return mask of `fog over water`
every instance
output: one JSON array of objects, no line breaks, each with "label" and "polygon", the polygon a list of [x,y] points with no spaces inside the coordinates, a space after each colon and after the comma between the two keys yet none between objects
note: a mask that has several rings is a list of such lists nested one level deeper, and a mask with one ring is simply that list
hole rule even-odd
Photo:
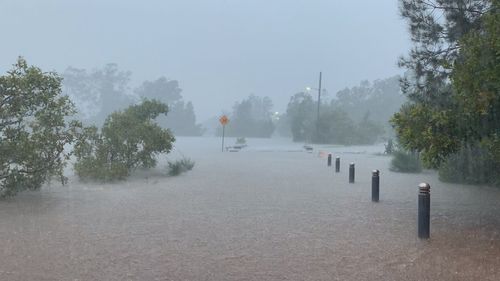
[{"label": "fog over water", "polygon": [[0,72],[4,73],[14,63],[17,56],[22,55],[31,63],[47,70],[62,72],[69,66],[90,69],[112,62],[117,63],[120,69],[132,71],[132,88],[145,80],[152,80],[162,76],[179,80],[185,99],[193,101],[198,119],[202,121],[231,107],[234,102],[252,94],[271,97],[277,111],[284,111],[290,96],[308,86],[316,86],[318,71],[324,71],[324,86],[331,96],[338,90],[358,84],[362,80],[372,80],[389,77],[401,72],[396,65],[397,58],[408,50],[410,45],[405,25],[398,15],[396,0],[375,1],[287,0],[264,1],[192,0],[183,1],[75,0],[0,0],[0,22],[4,44],[0,48]]}]

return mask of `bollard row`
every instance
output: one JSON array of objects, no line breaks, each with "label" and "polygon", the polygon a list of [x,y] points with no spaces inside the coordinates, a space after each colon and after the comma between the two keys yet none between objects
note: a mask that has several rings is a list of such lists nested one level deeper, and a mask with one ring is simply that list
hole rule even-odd
[{"label": "bollard row", "polygon": [[[430,185],[427,183],[422,183],[417,187],[419,188],[418,199],[418,237],[422,239],[430,239]],[[379,202],[380,184],[380,170],[372,170],[372,202]],[[349,165],[349,183],[355,183],[355,165],[352,161]],[[336,157],[335,162],[335,171],[336,173],[340,172],[340,157]],[[332,156],[330,153],[328,156],[328,166],[331,166],[332,162]]]},{"label": "bollard row", "polygon": [[[421,183],[418,187],[419,191],[418,196],[418,237],[422,239],[429,239],[430,235],[430,215],[431,197],[430,192],[431,186],[427,183]],[[372,202],[379,202],[380,196],[380,170],[372,170]],[[355,166],[352,161],[349,165],[349,183],[355,183]],[[335,157],[335,172],[340,172],[340,157]],[[328,157],[328,166],[331,166],[331,159],[332,161],[331,154]]]}]

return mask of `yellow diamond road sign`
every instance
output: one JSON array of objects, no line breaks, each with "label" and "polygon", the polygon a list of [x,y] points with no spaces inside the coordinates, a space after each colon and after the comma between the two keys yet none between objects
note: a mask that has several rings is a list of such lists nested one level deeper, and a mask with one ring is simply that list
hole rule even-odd
[{"label": "yellow diamond road sign", "polygon": [[224,126],[229,122],[229,118],[225,115],[223,115],[219,120],[222,125]]}]

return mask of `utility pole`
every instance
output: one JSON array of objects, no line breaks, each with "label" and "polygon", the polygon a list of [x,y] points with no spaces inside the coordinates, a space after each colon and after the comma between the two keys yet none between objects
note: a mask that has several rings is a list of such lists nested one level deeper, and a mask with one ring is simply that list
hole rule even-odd
[{"label": "utility pole", "polygon": [[317,112],[316,132],[316,141],[319,141],[319,126],[320,112],[321,98],[322,76],[322,72],[320,72],[319,75],[319,80],[318,95]]}]

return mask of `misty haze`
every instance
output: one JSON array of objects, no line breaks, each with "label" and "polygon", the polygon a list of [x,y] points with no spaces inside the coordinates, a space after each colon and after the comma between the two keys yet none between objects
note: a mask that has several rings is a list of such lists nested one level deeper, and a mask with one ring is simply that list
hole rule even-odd
[{"label": "misty haze", "polygon": [[28,0],[0,0],[0,23],[3,37],[0,56],[0,280],[452,280],[500,280],[500,1],[496,0],[232,1]]}]

